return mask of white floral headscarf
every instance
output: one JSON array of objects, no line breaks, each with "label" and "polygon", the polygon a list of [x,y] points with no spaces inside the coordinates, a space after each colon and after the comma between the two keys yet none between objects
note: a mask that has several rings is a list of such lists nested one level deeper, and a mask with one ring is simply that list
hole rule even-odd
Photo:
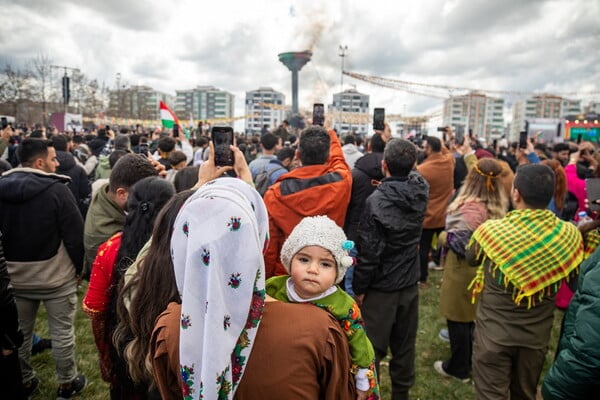
[{"label": "white floral headscarf", "polygon": [[175,222],[171,243],[171,252],[178,289],[182,298],[182,310],[180,330],[180,365],[183,383],[183,399],[232,399],[239,383],[252,348],[263,310],[265,293],[263,250],[268,238],[268,218],[266,208],[259,194],[247,184],[237,178],[220,178],[201,187],[184,205]]}]

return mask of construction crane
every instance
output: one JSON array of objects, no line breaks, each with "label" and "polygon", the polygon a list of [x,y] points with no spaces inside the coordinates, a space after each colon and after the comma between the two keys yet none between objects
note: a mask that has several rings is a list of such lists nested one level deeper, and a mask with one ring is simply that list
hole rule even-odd
[{"label": "construction crane", "polygon": [[[432,84],[387,78],[370,75],[366,75],[348,71],[343,71],[344,74],[353,78],[367,82],[378,86],[385,87],[427,97],[443,99],[450,97],[456,92],[470,92],[519,97],[524,97],[544,94],[539,92],[533,92],[509,90],[501,90],[485,89],[439,84]],[[549,94],[560,96],[591,97],[596,97],[600,96],[600,91],[591,91],[587,92],[554,92]]]}]

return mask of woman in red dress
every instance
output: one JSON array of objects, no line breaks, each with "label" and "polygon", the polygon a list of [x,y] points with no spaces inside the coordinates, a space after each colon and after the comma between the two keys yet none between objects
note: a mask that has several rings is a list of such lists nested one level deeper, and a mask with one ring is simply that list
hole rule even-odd
[{"label": "woman in red dress", "polygon": [[112,335],[117,322],[116,315],[116,296],[124,273],[134,260],[142,247],[150,238],[155,218],[160,210],[175,193],[173,185],[160,177],[148,177],[135,184],[130,191],[128,201],[128,213],[123,231],[116,234],[99,247],[92,269],[88,290],[83,301],[83,309],[91,319],[94,338],[99,352],[101,373],[104,380],[111,384],[111,399],[141,399],[146,398],[148,387],[135,387],[128,376],[125,364],[118,356],[112,344]]}]

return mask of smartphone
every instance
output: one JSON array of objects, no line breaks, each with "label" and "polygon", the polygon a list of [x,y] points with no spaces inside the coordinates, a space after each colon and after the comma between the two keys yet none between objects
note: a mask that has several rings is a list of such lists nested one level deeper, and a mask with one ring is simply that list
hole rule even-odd
[{"label": "smartphone", "polygon": [[596,204],[596,200],[600,200],[600,178],[587,178],[585,181],[586,185],[586,189],[587,197],[589,201],[589,209],[592,211],[600,211],[600,204]]},{"label": "smartphone", "polygon": [[106,133],[108,133],[110,129],[111,129],[109,125],[106,125],[105,128]]},{"label": "smartphone", "polygon": [[526,149],[527,147],[528,134],[527,131],[521,131],[519,135],[519,148],[522,149]]},{"label": "smartphone", "polygon": [[464,132],[463,130],[459,130],[456,132],[455,139],[455,144],[459,146],[462,146],[464,143],[465,138],[464,136]]},{"label": "smartphone", "polygon": [[234,144],[234,135],[233,128],[228,126],[213,126],[211,130],[211,140],[213,141],[215,152],[215,166],[234,166],[234,155],[229,146]]},{"label": "smartphone", "polygon": [[0,129],[5,129],[8,125],[8,121],[6,117],[1,117],[1,124]]},{"label": "smartphone", "polygon": [[373,127],[374,130],[379,131],[383,131],[385,128],[385,123],[384,125],[385,117],[385,109],[383,108],[374,108]]},{"label": "smartphone", "polygon": [[321,103],[315,103],[313,106],[313,125],[318,125],[323,126],[324,124],[324,105]]},{"label": "smartphone", "polygon": [[582,139],[582,134],[578,134],[576,143],[579,144],[581,143]]},{"label": "smartphone", "polygon": [[496,150],[498,145],[498,141],[496,138],[495,140],[494,138],[492,147],[495,151]]}]

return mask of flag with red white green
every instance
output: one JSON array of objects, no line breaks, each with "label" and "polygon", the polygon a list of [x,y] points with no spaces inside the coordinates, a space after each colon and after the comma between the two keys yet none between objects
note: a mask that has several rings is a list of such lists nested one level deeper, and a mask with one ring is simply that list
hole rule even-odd
[{"label": "flag with red white green", "polygon": [[180,127],[180,131],[183,128],[180,122],[174,112],[161,100],[159,104],[160,110],[160,118],[162,122],[162,126],[165,128],[172,129],[174,125],[178,125]]}]

